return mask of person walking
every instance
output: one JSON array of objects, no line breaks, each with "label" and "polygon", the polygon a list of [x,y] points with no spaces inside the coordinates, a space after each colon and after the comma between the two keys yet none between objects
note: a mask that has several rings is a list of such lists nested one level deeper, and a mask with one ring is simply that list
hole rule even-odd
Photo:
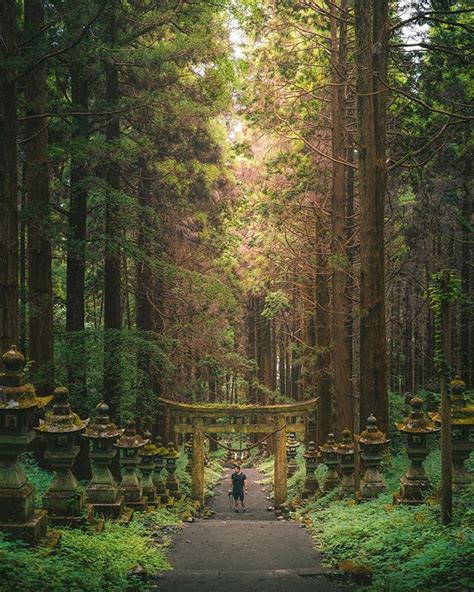
[{"label": "person walking", "polygon": [[234,499],[235,505],[235,512],[239,513],[238,505],[240,500],[242,512],[246,512],[246,506],[245,508],[244,498],[248,491],[246,476],[241,470],[241,467],[238,465],[234,465],[234,472],[231,476],[232,484],[232,495]]}]

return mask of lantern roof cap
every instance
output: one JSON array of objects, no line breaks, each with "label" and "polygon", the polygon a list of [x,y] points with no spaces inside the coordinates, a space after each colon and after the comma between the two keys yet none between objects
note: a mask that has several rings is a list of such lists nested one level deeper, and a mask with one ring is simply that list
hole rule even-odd
[{"label": "lantern roof cap", "polygon": [[90,439],[116,439],[122,434],[123,430],[117,428],[116,424],[111,421],[109,415],[109,406],[102,400],[96,407],[97,414],[94,420],[91,421],[86,430],[83,436]]},{"label": "lantern roof cap", "polygon": [[426,416],[423,411],[423,407],[424,401],[420,397],[416,396],[410,400],[410,405],[412,409],[409,415],[401,422],[396,422],[395,424],[398,430],[403,433],[414,433],[427,434],[439,431],[430,417]]},{"label": "lantern roof cap", "polygon": [[322,452],[336,452],[337,450],[337,444],[336,442],[334,433],[329,433],[327,439],[327,440],[323,445],[319,447]]},{"label": "lantern roof cap", "polygon": [[162,457],[166,456],[168,453],[168,449],[163,446],[162,440],[161,436],[157,435],[155,438],[155,444],[157,448],[158,451],[156,455]]},{"label": "lantern roof cap", "polygon": [[69,402],[68,403],[69,392],[67,388],[63,386],[58,386],[53,393],[53,401],[54,399],[53,409],[46,414],[45,418],[36,429],[39,433],[72,433],[81,431],[88,425],[89,419],[83,420],[75,413],[71,409]]},{"label": "lantern roof cap", "polygon": [[119,440],[115,444],[116,447],[126,449],[140,449],[145,445],[145,441],[140,434],[136,433],[136,423],[134,419],[129,419],[123,432]]},{"label": "lantern roof cap", "polygon": [[146,443],[144,447],[140,451],[140,456],[156,456],[159,451],[158,447],[152,442],[152,438],[151,434],[149,430],[144,430],[143,437]]},{"label": "lantern roof cap", "polygon": [[308,441],[308,447],[307,445],[306,450],[303,455],[304,458],[319,458],[320,454],[317,449],[316,445],[314,441],[310,441],[309,443]]},{"label": "lantern roof cap", "polygon": [[354,447],[353,436],[351,430],[347,428],[345,428],[342,433],[342,441],[337,444],[337,451],[341,454],[354,454]]},{"label": "lantern roof cap", "polygon": [[385,434],[378,429],[376,417],[372,413],[367,420],[367,428],[359,436],[355,436],[360,443],[364,445],[376,444],[381,445],[389,443],[390,439],[387,438]]},{"label": "lantern roof cap", "polygon": [[18,350],[16,346],[12,345],[8,351],[3,354],[2,361],[6,372],[0,373],[0,409],[14,411],[44,406],[51,401],[52,397],[37,397],[35,389],[32,384],[25,384],[25,378],[23,370],[25,359],[22,353]]},{"label": "lantern roof cap", "polygon": [[168,452],[166,456],[168,458],[178,458],[180,455],[175,446],[173,442],[169,442],[168,447]]},{"label": "lantern roof cap", "polygon": [[6,374],[16,374],[22,372],[25,364],[25,358],[23,354],[19,351],[16,345],[11,345],[10,349],[2,355],[2,362],[4,366]]}]

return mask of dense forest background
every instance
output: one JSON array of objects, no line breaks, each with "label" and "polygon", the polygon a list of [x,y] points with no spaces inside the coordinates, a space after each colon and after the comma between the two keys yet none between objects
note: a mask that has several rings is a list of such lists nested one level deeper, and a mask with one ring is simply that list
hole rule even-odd
[{"label": "dense forest background", "polygon": [[27,357],[29,376],[42,394],[58,383],[68,385],[75,410],[86,416],[103,397],[117,416],[158,417],[157,397],[207,401],[281,401],[321,396],[319,441],[347,426],[357,432],[370,412],[375,412],[383,429],[389,429],[388,396],[437,391],[435,324],[428,294],[433,274],[446,267],[459,276],[463,292],[455,307],[453,325],[453,367],[472,389],[474,382],[472,113],[472,8],[467,0],[420,0],[370,3],[363,0],[303,1],[92,0],[2,1],[0,11],[0,343],[3,352],[16,342]]}]

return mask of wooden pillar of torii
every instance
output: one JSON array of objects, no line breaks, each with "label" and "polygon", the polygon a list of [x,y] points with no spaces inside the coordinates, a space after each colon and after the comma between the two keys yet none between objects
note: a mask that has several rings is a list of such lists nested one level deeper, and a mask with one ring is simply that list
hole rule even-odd
[{"label": "wooden pillar of torii", "polygon": [[[176,433],[192,433],[193,437],[192,460],[192,471],[191,498],[202,505],[204,501],[204,474],[205,452],[204,448],[205,432],[211,433],[216,435],[220,433],[264,433],[274,436],[274,502],[276,510],[287,500],[287,472],[286,435],[287,431],[295,432],[304,438],[305,430],[305,423],[287,424],[287,417],[300,417],[306,419],[309,413],[314,411],[317,407],[318,399],[291,404],[287,404],[260,406],[245,406],[216,404],[203,406],[160,399],[167,410],[175,416],[174,429]],[[254,415],[261,416],[261,423],[245,423],[245,419],[249,419]],[[218,424],[210,421],[218,418],[227,419],[228,424]],[[272,417],[272,423],[263,423],[268,416]],[[186,423],[185,418],[192,418],[192,423]],[[244,419],[232,423],[233,418]]]}]

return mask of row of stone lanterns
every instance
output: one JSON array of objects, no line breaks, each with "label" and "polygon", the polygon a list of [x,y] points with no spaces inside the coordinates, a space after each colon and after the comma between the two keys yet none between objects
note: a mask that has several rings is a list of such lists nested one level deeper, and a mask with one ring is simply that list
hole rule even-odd
[{"label": "row of stone lanterns", "polygon": [[[319,447],[319,452],[314,442],[310,442],[304,455],[306,467],[306,477],[302,497],[307,498],[324,494],[338,488],[340,497],[355,494],[357,499],[361,501],[367,500],[377,496],[385,487],[380,471],[380,466],[383,449],[389,441],[382,432],[378,431],[376,418],[372,414],[367,421],[367,427],[357,439],[366,468],[359,490],[355,492],[355,452],[352,433],[347,428],[343,432],[342,442],[337,443],[334,434],[330,432],[326,443]],[[323,484],[320,486],[315,475],[315,470],[321,460],[328,468]]]},{"label": "row of stone lanterns", "polygon": [[[102,402],[96,407],[97,415],[93,421],[83,420],[71,410],[68,400],[68,390],[63,387],[56,388],[52,397],[38,398],[32,384],[26,384],[23,369],[26,358],[13,346],[1,357],[6,372],[0,374],[0,529],[14,536],[36,543],[47,534],[47,524],[76,526],[83,525],[94,514],[112,518],[122,518],[124,507],[144,511],[148,505],[169,505],[181,497],[179,483],[176,478],[176,464],[179,454],[171,443],[166,450],[158,439],[153,445],[149,431],[141,436],[136,431],[134,420],[130,420],[122,431],[110,420],[108,406]],[[43,509],[34,509],[34,488],[28,480],[18,459],[35,436],[35,431],[47,440],[46,458],[54,471],[52,483],[43,497]],[[72,473],[71,468],[79,450],[76,442],[79,434],[89,440],[92,465],[92,478],[85,491]],[[118,486],[110,470],[111,463],[118,450],[121,458],[122,478]],[[52,410],[47,412],[36,428],[36,412],[52,400]],[[165,467],[167,474],[166,480],[160,475]]]},{"label": "row of stone lanterns", "polygon": [[[327,442],[317,450],[314,442],[310,442],[304,455],[306,466],[306,477],[302,497],[307,498],[339,488],[341,496],[355,494],[357,501],[365,501],[376,497],[387,488],[380,471],[383,451],[390,440],[378,428],[376,419],[372,414],[367,421],[367,428],[356,439],[366,469],[358,491],[355,491],[355,452],[352,433],[347,429],[343,431],[342,443],[337,444],[333,434],[329,434]],[[400,480],[400,489],[393,497],[394,504],[422,504],[433,487],[423,467],[423,463],[430,452],[429,438],[438,432],[441,421],[439,413],[426,416],[423,411],[423,399],[414,396],[410,401],[411,411],[404,421],[396,424],[397,429],[407,437],[407,454],[411,464]],[[465,397],[465,383],[457,376],[451,383],[453,488],[462,488],[471,481],[471,475],[466,471],[465,462],[474,448],[474,406],[467,403]],[[315,475],[315,471],[321,458],[328,469],[324,483],[320,488]]]}]

